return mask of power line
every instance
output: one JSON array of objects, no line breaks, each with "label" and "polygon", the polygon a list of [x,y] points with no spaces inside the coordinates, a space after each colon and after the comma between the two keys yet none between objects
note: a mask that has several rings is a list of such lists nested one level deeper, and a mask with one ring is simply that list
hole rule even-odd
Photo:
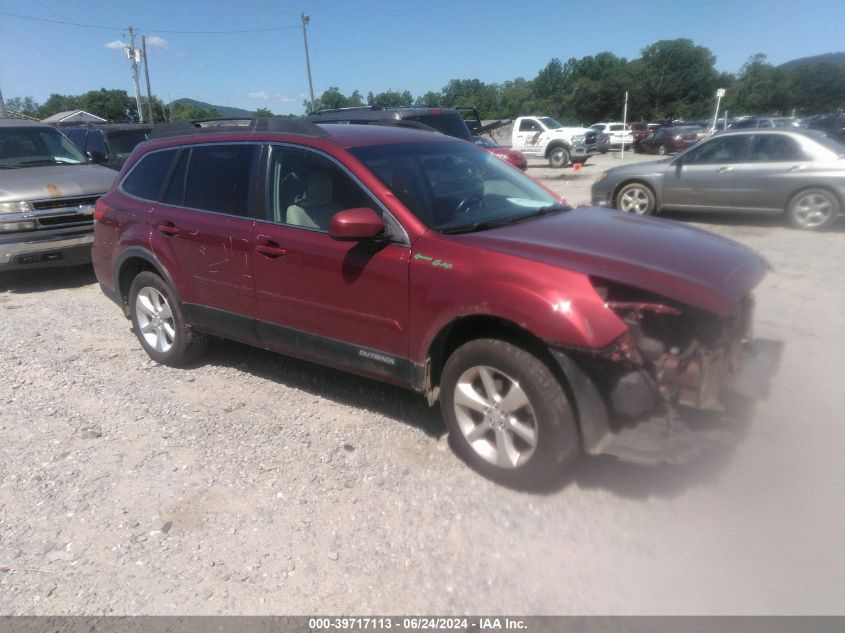
[{"label": "power line", "polygon": [[[151,31],[167,34],[217,34],[221,35],[230,34],[246,34],[299,29],[299,25],[295,26],[277,27],[258,29],[232,30],[171,30],[148,27],[137,27],[138,30]],[[3,11],[0,11],[1,15],[45,23],[49,23],[84,28],[113,31],[117,30],[122,31],[125,27],[98,25],[89,24],[31,16]]]}]

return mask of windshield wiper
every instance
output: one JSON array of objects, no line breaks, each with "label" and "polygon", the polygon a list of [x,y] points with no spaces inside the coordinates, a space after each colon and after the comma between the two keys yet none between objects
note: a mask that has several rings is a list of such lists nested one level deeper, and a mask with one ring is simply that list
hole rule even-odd
[{"label": "windshield wiper", "polygon": [[48,164],[71,165],[77,165],[83,163],[77,163],[65,161],[54,159],[38,159],[36,160],[23,161],[18,165],[31,165]]},{"label": "windshield wiper", "polygon": [[504,226],[510,223],[509,220],[498,220],[494,221],[482,221],[470,224],[440,229],[440,232],[444,234],[454,234],[474,232]]},{"label": "windshield wiper", "polygon": [[475,223],[440,229],[440,232],[444,234],[456,234],[473,232],[510,225],[530,219],[563,211],[568,211],[572,209],[569,205],[561,204],[554,204],[536,209],[528,213],[518,215],[498,220],[479,221]]},{"label": "windshield wiper", "polygon": [[526,220],[563,211],[568,211],[572,209],[571,206],[564,204],[552,204],[521,215],[513,216],[507,220],[507,224],[513,224]]}]

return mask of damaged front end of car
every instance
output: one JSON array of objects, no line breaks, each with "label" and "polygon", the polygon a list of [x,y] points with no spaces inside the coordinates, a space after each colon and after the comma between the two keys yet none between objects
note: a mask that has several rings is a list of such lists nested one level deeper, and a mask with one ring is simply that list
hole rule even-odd
[{"label": "damaged front end of car", "polygon": [[[591,453],[619,453],[620,446],[633,441],[637,448],[635,461],[676,461],[672,447],[660,445],[662,441],[689,430],[688,420],[736,420],[749,409],[748,405],[767,396],[769,383],[778,366],[782,343],[751,338],[753,299],[750,294],[740,301],[737,312],[730,316],[720,316],[638,289],[594,278],[593,285],[605,304],[627,327],[625,333],[603,351],[586,353],[572,350],[564,352],[572,361],[566,373],[571,374],[576,364],[593,385],[604,409],[596,421],[597,402],[588,405],[593,419],[583,423],[585,450]],[[643,438],[637,436],[639,426],[655,445],[647,448],[649,459],[643,459]],[[582,395],[578,392],[575,399],[586,400]]]}]

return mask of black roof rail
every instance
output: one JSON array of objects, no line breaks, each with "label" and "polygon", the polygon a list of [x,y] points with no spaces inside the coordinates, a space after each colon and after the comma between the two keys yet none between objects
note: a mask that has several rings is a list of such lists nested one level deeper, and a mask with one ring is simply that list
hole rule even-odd
[{"label": "black roof rail", "polygon": [[321,109],[307,114],[306,116],[318,116],[322,114],[327,114],[352,112],[382,111],[388,109],[382,105],[368,105],[366,106],[353,106],[338,108],[331,108]]},{"label": "black roof rail", "polygon": [[223,118],[199,119],[158,124],[154,128],[150,135],[151,139],[190,135],[229,132],[278,132],[308,136],[328,136],[327,132],[315,124],[302,118],[256,117],[258,118]]}]

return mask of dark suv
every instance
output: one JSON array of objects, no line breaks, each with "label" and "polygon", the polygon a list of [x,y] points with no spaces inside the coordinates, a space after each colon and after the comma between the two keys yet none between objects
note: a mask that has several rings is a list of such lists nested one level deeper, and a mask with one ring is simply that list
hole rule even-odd
[{"label": "dark suv", "polygon": [[440,403],[455,451],[476,470],[507,485],[532,486],[546,483],[582,451],[602,453],[617,431],[642,418],[671,420],[677,430],[680,415],[693,410],[718,410],[737,394],[746,398],[767,381],[772,362],[759,352],[749,364],[750,292],[766,271],[765,261],[739,244],[680,224],[597,209],[572,209],[541,185],[472,144],[429,132],[374,125],[317,125],[305,120],[260,119],[244,128],[174,126],[134,150],[111,191],[97,202],[94,267],[103,291],[123,309],[145,351],[157,362],[176,366],[197,358],[209,335],[225,337],[411,388]]},{"label": "dark suv", "polygon": [[105,124],[74,127],[62,127],[61,130],[90,161],[115,170],[119,170],[134,147],[138,144],[148,139],[153,127],[149,125],[135,124]]},{"label": "dark suv", "polygon": [[402,107],[362,106],[354,107],[322,110],[308,115],[308,119],[316,123],[377,124],[393,123],[400,126],[404,125],[424,129],[432,129],[447,135],[470,141],[472,140],[472,134],[465,118],[458,109],[443,107]]}]

